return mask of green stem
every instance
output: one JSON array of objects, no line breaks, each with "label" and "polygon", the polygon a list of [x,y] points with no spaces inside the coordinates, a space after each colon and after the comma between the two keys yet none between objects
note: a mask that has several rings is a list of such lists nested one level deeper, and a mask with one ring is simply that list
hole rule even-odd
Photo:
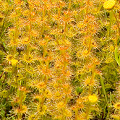
[{"label": "green stem", "polygon": [[87,108],[85,120],[89,120],[89,116],[90,110],[91,105],[89,101],[88,106],[88,108]]},{"label": "green stem", "polygon": [[110,113],[112,106],[111,100],[112,102],[112,96],[110,91],[110,103],[108,109],[107,118],[110,118],[111,111]]},{"label": "green stem", "polygon": [[115,59],[118,65],[120,66],[120,57],[118,55],[117,50],[118,52],[118,47],[116,47],[115,50],[114,55],[115,53]]},{"label": "green stem", "polygon": [[106,104],[107,102],[107,97],[105,89],[104,82],[101,76],[100,75],[100,80],[102,87],[103,93],[104,93]]}]

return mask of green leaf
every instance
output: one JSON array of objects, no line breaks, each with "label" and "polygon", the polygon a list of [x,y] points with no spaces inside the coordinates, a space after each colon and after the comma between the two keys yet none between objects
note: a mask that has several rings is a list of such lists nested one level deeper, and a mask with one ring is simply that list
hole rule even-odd
[{"label": "green leaf", "polygon": [[81,94],[83,90],[82,88],[78,87],[76,89],[77,94]]},{"label": "green leaf", "polygon": [[118,65],[120,66],[120,57],[118,55],[117,50],[118,52],[118,47],[116,47],[115,50],[115,59]]}]

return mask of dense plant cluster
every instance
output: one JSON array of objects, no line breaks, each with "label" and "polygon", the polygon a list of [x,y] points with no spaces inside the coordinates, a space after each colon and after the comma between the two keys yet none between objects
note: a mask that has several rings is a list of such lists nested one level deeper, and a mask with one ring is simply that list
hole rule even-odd
[{"label": "dense plant cluster", "polygon": [[3,120],[120,120],[120,83],[119,79],[120,69],[120,0],[0,0],[0,119]]}]

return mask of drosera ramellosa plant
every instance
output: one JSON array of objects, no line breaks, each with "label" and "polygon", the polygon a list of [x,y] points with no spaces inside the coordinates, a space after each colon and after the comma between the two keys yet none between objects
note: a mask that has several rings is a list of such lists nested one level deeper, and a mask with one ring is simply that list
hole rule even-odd
[{"label": "drosera ramellosa plant", "polygon": [[94,120],[112,119],[120,120],[119,112],[119,96],[116,97],[119,92],[119,64],[120,66],[119,49],[120,32],[119,23],[120,17],[119,4],[119,0],[110,0],[106,1],[100,0],[96,1],[92,0],[39,0],[0,0],[0,119],[27,120]]}]

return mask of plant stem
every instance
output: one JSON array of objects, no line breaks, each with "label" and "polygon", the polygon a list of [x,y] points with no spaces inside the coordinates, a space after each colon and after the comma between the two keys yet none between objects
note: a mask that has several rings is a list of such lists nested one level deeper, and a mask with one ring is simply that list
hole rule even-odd
[{"label": "plant stem", "polygon": [[101,76],[100,75],[100,80],[102,87],[103,93],[104,93],[106,104],[107,102],[107,97],[105,89],[104,82]]},{"label": "plant stem", "polygon": [[68,11],[70,10],[71,4],[71,0],[69,0],[69,4]]},{"label": "plant stem", "polygon": [[[117,23],[119,37],[120,37],[120,29],[119,22],[116,15],[115,14],[113,10],[113,12],[114,16],[116,20],[116,25]],[[117,45],[117,39],[116,41],[116,47]]]},{"label": "plant stem", "polygon": [[89,101],[87,109],[86,114],[85,120],[89,120],[89,116],[90,110],[91,105]]}]

